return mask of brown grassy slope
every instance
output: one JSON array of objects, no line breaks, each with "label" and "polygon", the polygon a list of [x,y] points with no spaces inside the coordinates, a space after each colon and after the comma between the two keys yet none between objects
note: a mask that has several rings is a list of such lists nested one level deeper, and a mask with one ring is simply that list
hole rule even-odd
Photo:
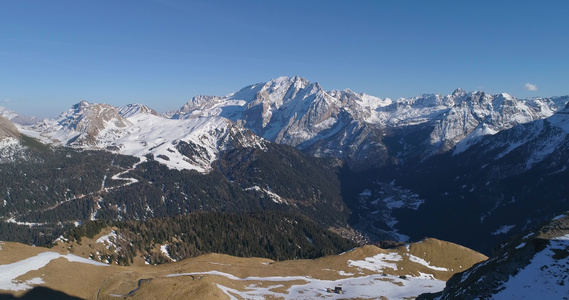
[{"label": "brown grassy slope", "polygon": [[[53,260],[43,268],[29,272],[17,279],[24,280],[39,277],[44,281],[44,286],[75,296],[90,299],[116,299],[126,295],[137,288],[140,282],[140,288],[128,299],[187,299],[189,294],[196,299],[229,299],[218,287],[217,284],[241,291],[252,284],[268,287],[278,285],[273,291],[283,293],[296,281],[271,282],[259,280],[244,281],[234,280],[217,275],[166,277],[170,274],[205,272],[213,270],[234,275],[240,278],[252,277],[305,276],[318,279],[335,280],[353,276],[360,276],[378,273],[397,275],[409,275],[430,274],[437,279],[446,280],[455,273],[468,268],[473,264],[487,258],[476,252],[458,245],[433,239],[427,239],[419,243],[388,250],[372,246],[364,246],[343,254],[330,256],[312,260],[294,260],[277,262],[261,258],[242,258],[218,254],[209,254],[173,263],[154,266],[144,265],[143,260],[139,259],[137,265],[125,267],[114,265],[103,267],[67,261],[63,258]],[[76,255],[87,257],[94,251],[112,251],[104,245],[94,243],[96,239],[111,230],[107,230],[92,239],[84,239],[81,244],[60,243],[52,249],[41,248],[5,242],[0,251],[0,264],[11,263],[44,251],[52,251],[62,253],[72,252]],[[349,265],[349,261],[360,261],[378,254],[388,254],[395,252],[402,257],[395,270],[388,268],[377,271],[357,268]],[[447,271],[437,271],[408,259],[411,254],[426,261],[432,266],[449,269]],[[19,296],[25,292],[8,292]],[[140,279],[152,279],[147,281]]]}]

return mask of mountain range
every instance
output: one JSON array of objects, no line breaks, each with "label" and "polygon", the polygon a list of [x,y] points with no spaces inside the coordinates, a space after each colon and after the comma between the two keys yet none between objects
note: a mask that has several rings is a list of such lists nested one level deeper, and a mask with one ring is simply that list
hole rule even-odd
[{"label": "mountain range", "polygon": [[[0,239],[45,245],[89,221],[170,223],[176,217],[198,213],[248,213],[275,211],[301,217],[358,244],[386,241],[404,242],[433,237],[457,243],[489,255],[502,250],[496,245],[534,228],[569,209],[569,191],[565,185],[569,176],[569,96],[519,99],[505,93],[492,95],[479,91],[467,92],[458,88],[449,95],[425,94],[412,98],[384,99],[348,90],[325,91],[317,84],[297,76],[279,78],[248,86],[226,96],[196,96],[176,110],[161,114],[144,105],[133,104],[122,107],[82,101],[53,119],[37,120],[0,108],[0,205]],[[336,241],[337,236],[326,236],[327,241]],[[182,243],[181,248],[194,246]]]},{"label": "mountain range", "polygon": [[[48,143],[91,149],[108,149],[124,154],[142,157],[146,154],[163,155],[173,160],[162,162],[176,169],[194,169],[206,173],[218,152],[240,146],[263,147],[259,138],[296,147],[309,155],[342,158],[355,170],[363,170],[427,157],[450,150],[456,146],[458,151],[465,149],[481,136],[490,135],[517,125],[549,117],[566,105],[569,97],[517,99],[505,93],[492,95],[481,92],[466,92],[458,88],[450,95],[426,94],[409,99],[403,98],[397,100],[383,99],[347,90],[324,91],[318,83],[312,83],[302,77],[278,77],[268,82],[251,85],[227,96],[196,96],[181,107],[162,116],[146,106],[134,104],[119,108],[104,104],[94,104],[82,101],[55,119],[47,119],[31,126],[21,125],[21,130]],[[193,155],[185,155],[178,150],[182,143],[201,150]],[[3,110],[1,114],[18,123],[17,114]],[[256,135],[245,134],[248,129]]]}]

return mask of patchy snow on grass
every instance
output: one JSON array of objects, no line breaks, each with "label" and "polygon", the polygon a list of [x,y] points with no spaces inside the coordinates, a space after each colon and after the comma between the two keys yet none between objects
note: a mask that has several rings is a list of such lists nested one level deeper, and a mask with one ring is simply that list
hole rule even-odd
[{"label": "patchy snow on grass", "polygon": [[360,268],[369,270],[377,272],[381,272],[383,269],[388,268],[395,270],[399,269],[398,268],[395,262],[403,260],[399,254],[393,252],[387,254],[381,253],[374,256],[365,258],[365,260],[360,260],[356,261],[352,260],[348,260],[348,265],[352,267]]},{"label": "patchy snow on grass", "polygon": [[40,284],[44,281],[40,278],[34,278],[28,281],[24,282],[17,280],[17,278],[31,271],[40,269],[48,264],[52,260],[57,259],[62,257],[71,262],[77,262],[100,266],[106,266],[108,265],[70,254],[65,255],[54,252],[44,252],[35,256],[16,262],[10,264],[0,265],[0,290],[12,290],[14,291],[30,289],[32,284]]},{"label": "patchy snow on grass", "polygon": [[[108,250],[112,244],[113,245],[114,245],[114,241],[116,241],[117,236],[116,231],[112,231],[112,232],[108,234],[103,236],[96,240],[96,244],[97,243],[105,244]],[[112,241],[111,239],[112,237]]]},{"label": "patchy snow on grass", "polygon": [[409,260],[416,263],[420,264],[427,267],[428,268],[439,271],[450,271],[446,268],[433,266],[428,262],[422,258],[409,254]]},{"label": "patchy snow on grass", "polygon": [[[442,290],[445,285],[444,281],[434,279],[427,275],[403,279],[396,276],[378,274],[334,280],[324,280],[303,276],[248,277],[240,278],[230,274],[217,271],[174,274],[167,275],[167,277],[202,275],[210,275],[223,276],[231,280],[240,281],[255,281],[242,291],[219,284],[216,286],[232,300],[245,299],[263,300],[268,298],[291,299],[338,299],[369,298],[376,299],[380,294],[390,299],[403,299],[414,298],[423,293],[429,292],[434,293]],[[285,287],[284,284],[271,285],[267,287],[260,287],[258,283],[267,282],[285,282],[297,281],[283,292],[278,292],[274,289]],[[327,288],[333,288],[337,286],[342,287],[344,294],[327,293]]]},{"label": "patchy snow on grass", "polygon": [[352,276],[356,274],[353,273],[349,273],[342,270],[339,270],[338,273],[341,276]]},{"label": "patchy snow on grass", "polygon": [[160,248],[162,254],[172,261],[175,262],[176,260],[171,257],[168,250],[169,246],[168,244],[163,244],[165,245],[161,245]]}]

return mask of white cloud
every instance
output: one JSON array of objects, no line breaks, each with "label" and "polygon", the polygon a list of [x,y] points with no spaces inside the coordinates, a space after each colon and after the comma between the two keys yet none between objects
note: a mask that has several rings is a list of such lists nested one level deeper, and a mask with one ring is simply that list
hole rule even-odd
[{"label": "white cloud", "polygon": [[526,90],[531,91],[537,91],[538,89],[538,88],[535,84],[527,83],[524,85]]}]

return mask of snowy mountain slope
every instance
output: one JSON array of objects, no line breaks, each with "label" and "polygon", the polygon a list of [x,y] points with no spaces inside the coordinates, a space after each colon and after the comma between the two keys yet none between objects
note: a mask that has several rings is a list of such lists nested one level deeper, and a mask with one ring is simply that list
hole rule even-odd
[{"label": "snowy mountain slope", "polygon": [[[246,87],[235,93],[225,96],[196,96],[174,114],[172,118],[183,119],[204,116],[221,116],[239,122],[259,135],[274,142],[292,145],[313,155],[345,158],[356,169],[364,168],[364,160],[367,167],[380,166],[411,157],[424,157],[451,149],[461,140],[470,141],[484,135],[493,134],[516,125],[548,117],[561,108],[569,101],[569,97],[517,99],[507,94],[490,95],[483,92],[468,92],[458,89],[449,95],[427,94],[408,99],[402,98],[394,101],[356,93],[350,90],[325,92],[318,83],[311,83],[306,79],[295,76],[279,78]],[[464,150],[470,144],[465,142],[461,146]],[[411,140],[410,135],[421,138]]]},{"label": "snowy mountain slope", "polygon": [[128,119],[132,124],[125,135],[112,140],[106,140],[107,146],[116,146],[118,153],[142,157],[151,152],[161,163],[178,170],[185,169],[194,169],[200,172],[208,172],[211,168],[211,163],[216,160],[219,152],[237,147],[255,147],[264,148],[264,141],[228,120],[220,117],[209,117],[181,120],[171,120],[150,114],[136,114]]},{"label": "snowy mountain slope", "polygon": [[42,133],[41,135],[48,138],[54,142],[59,144],[80,147],[89,147],[89,146],[101,148],[100,143],[102,139],[110,139],[113,135],[119,137],[123,135],[126,128],[132,126],[132,123],[119,115],[116,108],[107,104],[93,104],[86,101],[81,101],[70,109],[62,114],[56,119],[46,119],[31,128]]},{"label": "snowy mountain slope", "polygon": [[119,108],[114,107],[107,104],[94,104],[83,101],[53,120],[48,119],[30,127],[21,126],[33,136],[37,136],[43,140],[60,145],[65,145],[85,149],[103,149],[123,154],[136,156],[145,159],[146,155],[151,154],[164,164],[175,169],[192,169],[201,172],[208,172],[219,151],[239,147],[263,147],[263,140],[227,119],[217,116],[192,118],[181,120],[163,118],[153,110],[145,106],[134,104]]},{"label": "snowy mountain slope", "polygon": [[[518,161],[518,165],[512,166],[512,170],[525,171],[530,169],[536,164],[545,160],[548,156],[556,153],[562,154],[568,151],[569,133],[569,105],[548,118],[529,123],[523,124],[503,133],[492,139],[487,139],[475,145],[480,150],[491,155],[491,160],[498,160],[510,155],[521,154],[525,156],[525,161]],[[553,172],[567,168],[567,165],[559,165],[558,170],[552,169]],[[457,149],[462,150],[460,143]]]},{"label": "snowy mountain slope", "polygon": [[156,111],[144,105],[138,104],[130,104],[119,108],[118,112],[120,116],[124,118],[128,118],[133,116],[137,114],[149,114],[157,116],[160,116]]},{"label": "snowy mountain slope", "polygon": [[568,274],[569,270],[569,216],[563,214],[553,219],[546,225],[538,229],[512,239],[506,244],[492,257],[488,260],[478,264],[466,271],[455,275],[447,283],[443,292],[439,294],[423,295],[419,299],[559,299],[563,299],[569,297],[567,286],[569,282]]},{"label": "snowy mountain slope", "polygon": [[[546,220],[559,212],[569,209],[568,189],[566,183],[569,176],[569,106],[548,118],[519,125],[481,138],[462,151],[449,152],[434,156],[418,164],[412,164],[380,174],[374,175],[364,188],[381,191],[380,202],[387,198],[384,186],[391,182],[419,196],[424,202],[415,210],[399,210],[394,212],[399,232],[410,236],[412,240],[427,235],[459,243],[485,253],[490,253],[492,246],[506,237],[518,234]],[[467,236],[460,231],[476,228]],[[432,222],[433,219],[445,220],[445,222]],[[400,193],[397,198],[406,196]]]}]

